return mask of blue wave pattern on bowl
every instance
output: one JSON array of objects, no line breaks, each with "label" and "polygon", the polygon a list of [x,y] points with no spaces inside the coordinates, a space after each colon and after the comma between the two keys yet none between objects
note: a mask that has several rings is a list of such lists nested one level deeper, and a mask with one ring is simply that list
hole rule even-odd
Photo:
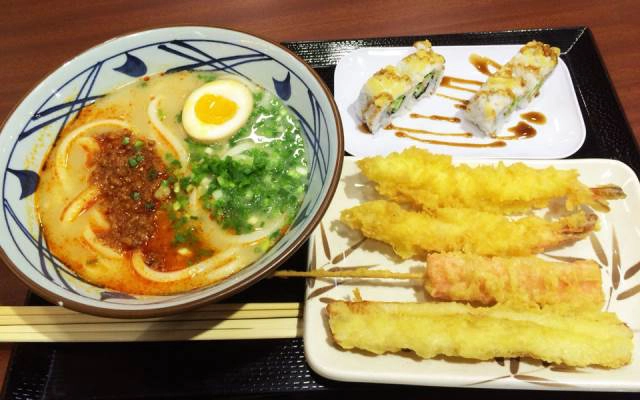
[{"label": "blue wave pattern on bowl", "polygon": [[[108,90],[95,89],[103,75],[117,73],[124,75],[129,80],[143,76],[149,71],[144,57],[172,57],[168,61],[172,67],[159,72],[169,73],[186,70],[219,71],[240,75],[259,84],[276,93],[300,120],[306,140],[310,167],[308,188],[322,188],[328,173],[331,159],[337,156],[330,153],[327,117],[309,86],[289,67],[261,51],[242,45],[223,41],[202,39],[182,39],[147,44],[120,52],[95,63],[74,76],[58,88],[39,106],[20,132],[12,147],[5,167],[2,192],[3,208],[6,226],[18,250],[31,267],[49,281],[79,296],[94,300],[126,303],[134,299],[137,303],[152,304],[163,302],[166,297],[150,296],[137,296],[96,288],[67,267],[50,252],[44,240],[41,228],[37,227],[37,236],[33,235],[14,211],[35,192],[39,178],[37,173],[28,169],[9,168],[19,146],[34,146],[30,138],[52,128],[59,134],[70,119],[80,110],[106,94]],[[293,237],[303,229],[302,225],[318,206],[321,196],[307,197],[290,228]],[[250,74],[246,68],[252,64],[259,64],[274,63],[268,67],[281,70],[276,76],[266,77],[256,82],[256,67]],[[266,254],[264,262],[289,243],[282,239]],[[20,196],[15,198],[11,183],[6,174],[16,177],[20,188]],[[296,94],[307,97],[303,103],[294,98]],[[305,104],[308,109],[298,109],[293,104]]]}]

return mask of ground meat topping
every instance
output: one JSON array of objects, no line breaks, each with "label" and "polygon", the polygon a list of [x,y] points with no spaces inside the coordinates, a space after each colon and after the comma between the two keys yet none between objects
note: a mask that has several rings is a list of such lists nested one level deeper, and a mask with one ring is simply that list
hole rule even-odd
[{"label": "ground meat topping", "polygon": [[154,194],[168,177],[166,167],[155,151],[155,142],[134,136],[129,130],[119,130],[95,136],[100,148],[94,159],[95,166],[90,176],[90,183],[96,186],[100,192],[99,201],[111,226],[109,230],[99,233],[100,238],[116,248],[123,250],[129,250],[141,247],[151,238],[156,228],[156,214],[161,202]]}]

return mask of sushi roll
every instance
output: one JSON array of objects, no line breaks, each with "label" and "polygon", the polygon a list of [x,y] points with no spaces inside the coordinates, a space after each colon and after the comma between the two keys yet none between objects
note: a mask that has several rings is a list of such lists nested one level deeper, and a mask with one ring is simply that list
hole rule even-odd
[{"label": "sushi roll", "polygon": [[495,133],[509,116],[517,109],[525,107],[539,92],[542,85],[557,65],[560,49],[537,41],[531,41],[521,48],[518,53],[509,62],[504,65],[486,81],[469,101],[464,115],[466,119],[474,124],[489,136],[495,137]]},{"label": "sushi roll", "polygon": [[[427,40],[415,42],[414,45],[417,51],[405,57],[399,62],[397,67],[400,72],[410,77],[412,82],[412,90],[411,103],[415,102],[434,93],[442,80],[444,73],[444,68],[445,60],[443,56],[434,52],[431,47],[431,43]],[[404,105],[409,106],[409,104]]]},{"label": "sushi roll", "polygon": [[365,84],[360,93],[356,106],[360,120],[367,125],[368,129],[373,133],[389,124],[392,117],[403,109],[403,104],[406,98],[411,95],[412,89],[411,79],[408,75],[399,74],[395,67],[391,66],[387,66],[374,74]]},{"label": "sushi roll", "polygon": [[396,67],[388,66],[375,73],[365,84],[361,91],[356,104],[357,115],[373,134],[388,125],[393,117],[402,115],[404,111],[409,110],[417,101],[434,93],[443,78],[445,58],[434,52],[429,41],[425,40],[414,43],[416,51],[402,59]]}]

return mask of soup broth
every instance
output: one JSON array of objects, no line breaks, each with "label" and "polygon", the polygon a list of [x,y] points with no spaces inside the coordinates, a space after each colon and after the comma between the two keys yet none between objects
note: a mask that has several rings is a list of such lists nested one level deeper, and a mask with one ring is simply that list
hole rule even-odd
[{"label": "soup broth", "polygon": [[[52,253],[86,280],[100,286],[135,294],[173,294],[208,285],[224,279],[255,261],[283,235],[297,212],[305,192],[308,170],[299,120],[274,95],[258,86],[233,75],[199,72],[182,72],[146,77],[118,89],[83,109],[58,137],[41,169],[41,178],[36,194],[36,205],[46,241]],[[198,100],[187,131],[183,113],[193,113],[187,100],[195,90],[215,81],[237,81],[249,89],[247,101],[237,103],[217,95]],[[226,137],[207,141],[191,138],[193,123],[208,129],[212,121],[198,118],[203,112],[215,113],[215,122],[245,112],[242,124],[224,126]]]}]

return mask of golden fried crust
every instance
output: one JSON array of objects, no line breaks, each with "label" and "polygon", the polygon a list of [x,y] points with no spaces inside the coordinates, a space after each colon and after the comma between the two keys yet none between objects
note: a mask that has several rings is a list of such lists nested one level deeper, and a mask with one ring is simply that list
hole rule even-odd
[{"label": "golden fried crust", "polygon": [[405,258],[424,255],[430,252],[444,252],[459,251],[484,255],[519,256],[536,254],[544,250],[575,242],[583,237],[595,227],[595,215],[587,217],[582,211],[556,221],[550,221],[533,216],[512,220],[502,215],[484,212],[471,209],[441,208],[430,213],[409,211],[396,203],[384,200],[375,200],[342,211],[340,220],[354,229],[358,229],[367,237],[390,244],[399,256]]},{"label": "golden fried crust", "polygon": [[502,164],[471,167],[467,165],[454,166],[450,156],[432,154],[425,150],[410,148],[402,152],[391,154],[385,157],[380,156],[365,158],[358,161],[359,166],[366,177],[374,182],[379,193],[393,200],[419,207],[426,210],[442,207],[462,207],[509,214],[547,207],[551,200],[565,197],[567,209],[573,209],[580,205],[588,205],[597,209],[606,208],[606,194],[599,196],[578,180],[578,173],[574,170],[559,170],[552,167],[540,169],[530,167],[522,163],[516,163],[509,166]]},{"label": "golden fried crust", "polygon": [[429,50],[418,49],[417,51],[405,57],[401,60],[399,64],[403,65],[405,68],[419,70],[424,68],[429,65],[440,64],[444,64],[445,60],[444,57],[439,54]]},{"label": "golden fried crust", "polygon": [[611,368],[622,367],[630,362],[633,348],[632,333],[613,313],[601,312],[567,313],[535,310],[516,310],[501,306],[486,308],[477,308],[457,303],[408,303],[354,302],[334,301],[327,306],[330,329],[335,342],[343,349],[360,349],[376,354],[399,352],[404,349],[410,349],[423,358],[431,358],[440,355],[482,360],[490,360],[496,357],[530,357],[548,362],[578,367],[593,365]]},{"label": "golden fried crust", "polygon": [[428,255],[424,283],[426,292],[434,298],[441,300],[467,301],[487,305],[503,303],[546,306],[559,304],[568,309],[597,311],[602,308],[604,301],[600,270],[595,262],[587,260],[568,263],[547,261],[536,257],[487,257],[471,254],[465,254],[457,253],[433,254]]},{"label": "golden fried crust", "polygon": [[414,42],[413,47],[415,47],[417,49],[427,50],[431,50],[432,45],[430,41],[427,39],[426,39],[422,41],[418,41]]},{"label": "golden fried crust", "polygon": [[374,74],[367,82],[365,86],[367,92],[369,96],[377,99],[382,93],[387,94],[389,98],[394,99],[404,94],[411,89],[411,81],[408,76],[399,74],[396,68],[392,66],[387,66]]},{"label": "golden fried crust", "polygon": [[523,54],[542,56],[551,58],[553,61],[557,62],[557,59],[560,54],[560,49],[538,41],[530,41],[518,51]]}]

